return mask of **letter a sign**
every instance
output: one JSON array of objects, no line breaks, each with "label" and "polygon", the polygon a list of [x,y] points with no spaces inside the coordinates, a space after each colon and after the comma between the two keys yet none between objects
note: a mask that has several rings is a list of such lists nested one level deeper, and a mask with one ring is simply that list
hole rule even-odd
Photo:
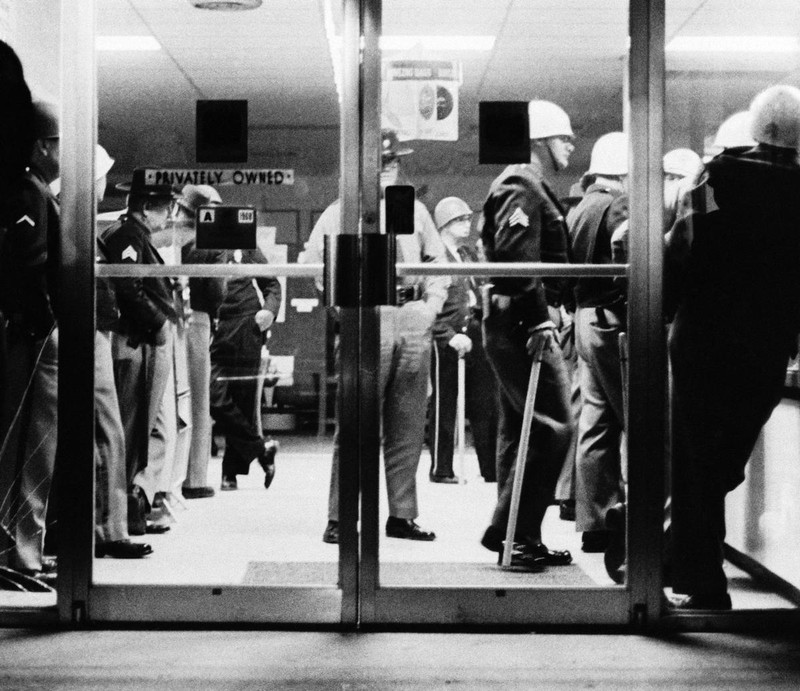
[{"label": "letter a sign", "polygon": [[199,219],[200,223],[215,223],[215,213],[213,209],[204,208],[199,211],[200,218]]}]

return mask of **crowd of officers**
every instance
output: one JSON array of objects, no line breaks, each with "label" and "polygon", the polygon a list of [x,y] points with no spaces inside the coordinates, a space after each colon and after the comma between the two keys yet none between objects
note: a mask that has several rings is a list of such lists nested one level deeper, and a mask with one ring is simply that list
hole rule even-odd
[{"label": "crowd of officers", "polygon": [[[627,286],[624,278],[453,277],[404,275],[397,285],[397,304],[380,308],[380,377],[382,440],[389,510],[385,528],[387,537],[431,542],[437,535],[418,525],[417,470],[425,441],[431,452],[430,482],[459,484],[454,468],[457,397],[462,394],[482,477],[497,484],[497,500],[480,543],[498,555],[504,551],[519,445],[528,442],[510,565],[531,572],[572,563],[571,552],[546,546],[541,527],[549,506],[560,501],[560,518],[575,521],[584,552],[603,552],[610,577],[625,580],[626,409],[625,333],[627,329]],[[796,191],[800,182],[800,89],[776,85],[756,96],[750,108],[723,122],[708,162],[687,148],[675,149],[664,156],[665,320],[669,325],[673,459],[664,575],[683,608],[729,609],[731,604],[723,571],[724,496],[739,484],[759,431],[780,399],[787,360],[795,354],[800,323],[800,208]],[[173,502],[215,495],[207,481],[212,419],[225,440],[220,489],[230,492],[256,459],[270,487],[278,444],[264,435],[259,418],[265,339],[282,301],[279,281],[269,278],[162,278],[131,275],[98,280],[95,356],[96,557],[141,558],[153,549],[129,536],[168,531]],[[58,118],[54,104],[32,101],[17,57],[6,44],[0,44],[4,69],[3,143],[0,266],[1,348],[0,559],[23,577],[47,578],[56,570],[44,538],[57,531],[48,494],[62,463],[56,445],[59,299]],[[626,263],[630,225],[627,188],[629,152],[627,135],[613,131],[598,138],[574,196],[558,198],[552,177],[569,165],[575,137],[568,113],[549,100],[529,103],[530,161],[509,166],[491,183],[480,214],[478,244],[471,241],[473,209],[459,197],[445,197],[431,214],[418,199],[414,205],[414,233],[397,237],[398,262],[533,262],[599,264]],[[265,263],[261,251],[197,249],[194,222],[198,207],[223,203],[214,187],[156,185],[137,169],[127,185],[127,209],[96,237],[99,263],[150,265],[165,263],[165,250],[177,249],[184,264]],[[340,206],[337,200],[320,216],[298,261],[322,263],[325,237],[339,232]],[[177,439],[176,360],[186,360],[192,408],[191,440]],[[401,159],[411,153],[390,129],[382,132],[381,188],[398,183]],[[325,542],[338,543],[339,430],[335,434]],[[113,159],[99,146],[95,164],[97,197],[101,200]],[[534,358],[539,372],[534,400],[527,386]],[[526,403],[533,411],[529,440],[522,439]]]}]

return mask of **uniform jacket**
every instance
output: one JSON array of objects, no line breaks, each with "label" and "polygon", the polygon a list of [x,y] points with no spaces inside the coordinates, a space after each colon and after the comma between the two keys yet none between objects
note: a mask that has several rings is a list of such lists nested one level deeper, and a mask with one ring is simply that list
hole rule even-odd
[{"label": "uniform jacket", "polygon": [[38,339],[46,337],[56,322],[58,300],[56,277],[59,236],[59,206],[44,180],[35,170],[28,170],[19,188],[9,201],[1,224],[3,229],[0,253],[0,307],[6,318],[23,330]]},{"label": "uniform jacket", "polygon": [[[206,312],[214,318],[223,299],[225,290],[225,278],[207,277],[203,278],[191,277],[189,281],[190,296],[189,300],[192,310]],[[226,250],[198,250],[193,240],[182,248],[182,262],[186,264],[223,264],[228,262],[228,254]]]},{"label": "uniform jacket", "polygon": [[[611,189],[600,184],[593,184],[587,190],[584,197],[575,209],[571,217],[570,230],[571,254],[574,262],[592,264],[612,264],[611,235],[627,216],[627,205],[621,191]],[[581,307],[612,306],[621,305],[625,298],[624,289],[612,278],[581,278],[576,281],[575,292],[576,304]]]},{"label": "uniform jacket", "polygon": [[693,338],[708,342],[710,347],[742,352],[760,352],[765,348],[780,348],[780,357],[788,357],[795,349],[800,320],[800,164],[795,151],[759,145],[750,149],[723,152],[707,164],[708,179],[718,210],[705,214],[693,214],[680,221],[668,235],[665,262],[665,277],[668,302],[677,303],[681,326],[694,323]]},{"label": "uniform jacket", "polygon": [[[173,284],[170,279],[157,277],[124,277],[112,279],[121,316],[115,331],[128,336],[130,345],[134,347],[142,343],[154,343],[156,334],[167,320],[175,322],[177,318],[173,298]],[[150,241],[150,229],[133,216],[124,215],[104,232],[102,238],[109,263],[137,264],[148,265],[165,263]]]},{"label": "uniform jacket", "polygon": [[[281,303],[281,286],[277,278],[271,277],[259,277],[254,279],[249,277],[235,277],[227,280],[224,297],[217,313],[219,320],[252,316],[262,309],[268,310],[277,316]],[[266,264],[267,260],[261,251],[257,249],[242,251],[241,264]],[[264,300],[263,307],[259,294],[254,285],[254,281],[262,295]]]},{"label": "uniform jacket", "polygon": [[[475,294],[475,282],[470,276],[453,276],[443,308],[437,316],[433,326],[433,337],[439,345],[447,345],[454,335],[465,332],[471,316],[471,304],[474,305],[479,300],[479,296]],[[471,262],[478,262],[477,253],[462,245],[458,250],[462,257],[462,261]],[[447,247],[446,256],[449,262],[458,263],[458,259],[452,254],[457,250]]]},{"label": "uniform jacket", "polygon": [[[483,208],[482,242],[489,262],[552,262],[565,263],[569,261],[569,241],[563,210],[556,196],[543,178],[539,161],[508,166],[493,182]],[[557,279],[547,281],[548,292],[539,278],[508,278],[498,277],[493,279],[496,292],[519,299],[532,325],[548,320],[547,302],[559,304],[565,282]]]}]

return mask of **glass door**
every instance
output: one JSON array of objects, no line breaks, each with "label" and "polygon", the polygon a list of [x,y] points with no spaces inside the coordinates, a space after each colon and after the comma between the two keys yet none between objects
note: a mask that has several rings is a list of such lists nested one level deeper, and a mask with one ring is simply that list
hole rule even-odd
[{"label": "glass door", "polygon": [[[89,514],[65,548],[75,554],[75,583],[85,578],[86,590],[65,588],[65,616],[96,621],[253,621],[270,623],[354,624],[352,597],[345,597],[354,569],[340,571],[339,551],[320,540],[326,521],[330,479],[329,441],[324,437],[336,407],[324,404],[332,370],[330,318],[321,298],[322,255],[302,254],[316,219],[338,193],[340,166],[341,44],[334,27],[343,25],[341,3],[267,3],[249,11],[202,8],[200,2],[105,2],[97,13],[92,2],[81,3],[81,24],[73,28],[71,41],[90,41],[97,51],[83,52],[68,72],[97,85],[97,133],[91,126],[79,130],[93,153],[76,164],[77,190],[64,188],[68,208],[96,208],[73,232],[101,263],[79,267],[97,279],[86,289],[96,305],[95,329],[84,321],[75,341],[83,384],[83,413],[93,408],[95,469],[84,468],[83,482],[94,479],[94,521]],[[92,100],[76,104],[73,120],[92,116]],[[356,501],[355,486],[338,498],[344,508]],[[355,563],[355,551],[344,549],[341,563]],[[81,557],[94,549],[84,573]]]},{"label": "glass door", "polygon": [[[431,623],[443,624],[622,623],[658,615],[661,595],[654,577],[660,517],[648,508],[659,495],[660,452],[647,464],[639,460],[662,446],[663,347],[657,318],[659,269],[644,229],[630,243],[630,255],[614,263],[609,238],[617,226],[591,229],[606,245],[601,255],[578,251],[577,227],[590,225],[580,198],[617,200],[626,222],[647,229],[658,211],[649,209],[648,154],[660,146],[654,115],[661,103],[648,103],[648,48],[644,40],[649,11],[638,4],[630,19],[628,2],[568,10],[545,3],[386,3],[365,3],[364,100],[379,107],[364,112],[365,153],[381,173],[364,179],[365,216],[374,209],[386,229],[401,227],[404,213],[413,233],[396,235],[396,281],[391,303],[374,311],[379,323],[361,342],[376,377],[371,382],[373,426],[383,434],[362,457],[361,620],[364,624]],[[521,492],[513,490],[527,397],[535,400]],[[610,530],[604,519],[608,509],[625,503],[639,525],[625,562],[625,517]],[[604,392],[589,363],[591,357],[613,361],[614,393]],[[538,326],[547,333],[546,353],[532,369],[530,352],[538,341]],[[602,353],[588,353],[589,332],[605,327]],[[592,399],[581,428],[578,388]],[[630,369],[620,344],[622,332],[632,345]],[[616,555],[608,568],[603,556],[613,541]],[[572,337],[576,332],[585,357],[579,362]],[[629,398],[631,411],[648,410],[625,420]],[[632,291],[617,287],[627,274]],[[575,306],[575,281],[583,291]],[[578,221],[566,215],[577,205]],[[507,528],[514,513],[518,529]]]}]

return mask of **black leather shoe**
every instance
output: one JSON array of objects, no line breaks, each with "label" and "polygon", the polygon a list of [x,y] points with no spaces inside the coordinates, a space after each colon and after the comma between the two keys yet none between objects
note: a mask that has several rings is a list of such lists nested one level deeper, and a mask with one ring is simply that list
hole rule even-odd
[{"label": "black leather shoe", "polygon": [[559,504],[559,516],[562,521],[576,521],[575,504],[575,500],[561,500]]},{"label": "black leather shoe", "polygon": [[545,565],[554,566],[564,566],[572,563],[572,558],[571,553],[567,550],[551,550],[545,545],[539,541],[535,542],[530,541],[526,541],[525,546],[526,551],[535,557],[539,557],[543,559]]},{"label": "black leather shoe", "polygon": [[186,499],[192,499],[207,498],[215,496],[215,489],[209,486],[189,487],[184,486],[181,490],[182,496]]},{"label": "black leather shoe", "polygon": [[323,535],[323,542],[330,544],[339,544],[339,525],[337,520],[329,520]]},{"label": "black leather shoe", "polygon": [[430,482],[444,484],[459,484],[459,479],[454,476],[445,476],[429,475]]},{"label": "black leather shoe", "polygon": [[491,551],[496,552],[502,552],[505,539],[505,534],[493,525],[489,525],[485,531],[481,541],[482,546]]},{"label": "black leather shoe", "polygon": [[594,530],[592,531],[585,531],[582,535],[582,546],[581,548],[584,553],[600,553],[605,552],[609,541],[609,536],[607,530]]},{"label": "black leather shoe", "polygon": [[236,476],[227,477],[223,475],[221,482],[221,491],[232,491],[238,489],[238,485],[237,481]]},{"label": "black leather shoe", "polygon": [[[546,566],[546,562],[544,558],[531,552],[526,544],[515,542],[512,547],[510,566],[505,568],[530,572],[540,572],[544,570]],[[498,555],[498,565],[503,567],[503,550]]]},{"label": "black leather shoe", "polygon": [[271,438],[264,442],[264,448],[263,453],[259,456],[258,461],[265,473],[264,487],[269,488],[274,478],[275,472],[275,458],[279,447],[279,443]]},{"label": "black leather shoe", "polygon": [[668,604],[669,608],[675,610],[732,610],[732,604],[730,596],[726,591],[722,593],[693,594],[681,596],[675,596],[669,599]]},{"label": "black leather shoe", "polygon": [[606,511],[605,522],[608,532],[608,542],[604,556],[604,564],[608,575],[615,583],[620,584],[624,583],[626,572],[626,526],[625,516],[626,508],[624,503],[618,503]]},{"label": "black leather shoe", "polygon": [[155,523],[151,521],[146,522],[145,534],[159,535],[170,531],[170,526],[162,523]]},{"label": "black leather shoe", "polygon": [[133,542],[129,540],[121,540],[117,541],[96,543],[95,548],[95,558],[102,558],[106,556],[119,559],[131,559],[142,558],[152,553],[153,549],[149,544]]},{"label": "black leather shoe", "polygon": [[386,525],[386,536],[396,538],[423,541],[432,541],[436,539],[435,533],[423,530],[411,519],[405,519],[389,516]]},{"label": "black leather shoe", "polygon": [[128,494],[128,525],[129,533],[133,535],[144,535],[147,523],[145,518],[150,511],[149,503],[143,489],[137,485],[133,485]]}]

